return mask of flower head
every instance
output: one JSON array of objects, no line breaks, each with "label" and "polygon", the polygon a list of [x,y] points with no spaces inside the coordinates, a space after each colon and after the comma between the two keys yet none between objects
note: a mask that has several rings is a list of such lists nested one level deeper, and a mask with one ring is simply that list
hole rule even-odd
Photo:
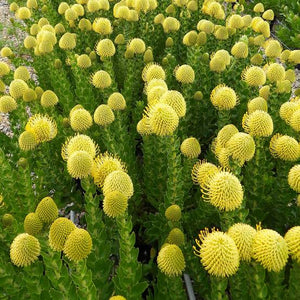
[{"label": "flower head", "polygon": [[52,91],[50,90],[48,90],[44,92],[41,97],[41,105],[46,108],[51,107],[52,107],[58,103],[58,98],[56,94]]},{"label": "flower head", "polygon": [[275,134],[272,138],[270,142],[270,151],[272,155],[276,158],[279,158],[286,161],[296,161],[299,159],[300,155],[300,146],[298,142],[293,138],[287,135]]},{"label": "flower head", "polygon": [[26,82],[27,81],[30,79],[30,75],[28,70],[25,66],[21,66],[17,68],[14,72],[14,79],[20,79]]},{"label": "flower head", "polygon": [[37,234],[42,230],[43,224],[39,217],[37,213],[28,213],[24,220],[24,228],[25,232],[33,236]]},{"label": "flower head", "polygon": [[296,260],[299,264],[300,260],[300,226],[295,226],[288,230],[284,237],[285,242],[286,241],[288,248],[290,255],[291,253],[292,258]]},{"label": "flower head", "polygon": [[[182,94],[179,92],[175,90],[169,90],[162,94],[162,95],[159,100],[160,103],[166,104],[173,108],[174,110],[177,114],[179,118],[185,116],[186,112],[186,102]],[[153,89],[147,94],[151,96],[151,92],[155,89]]]},{"label": "flower head", "polygon": [[64,217],[59,217],[61,218],[56,219],[51,225],[49,232],[49,244],[51,248],[55,251],[62,251],[64,248],[65,243],[68,236],[76,227],[72,221]]},{"label": "flower head", "polygon": [[25,267],[30,265],[35,261],[37,260],[41,249],[39,241],[33,236],[26,233],[22,233],[17,236],[13,241],[10,247],[10,257],[13,264],[19,267]]},{"label": "flower head", "polygon": [[247,108],[248,106],[248,113],[250,114],[257,110],[263,111],[267,112],[268,108],[267,101],[262,97],[258,97],[251,99],[248,103]]},{"label": "flower head", "polygon": [[39,218],[43,223],[51,223],[57,218],[58,214],[58,209],[55,203],[51,197],[46,197],[42,199],[37,206],[35,212]]},{"label": "flower head", "polygon": [[176,79],[179,82],[185,84],[193,83],[195,79],[195,73],[192,67],[188,65],[182,65],[177,67],[176,67],[174,71]]},{"label": "flower head", "polygon": [[67,161],[67,168],[69,173],[73,178],[77,178],[81,179],[86,177],[91,174],[91,172],[93,164],[93,158],[91,154],[83,150],[80,150],[73,152],[69,157]]},{"label": "flower head", "polygon": [[221,84],[214,88],[211,93],[210,98],[212,103],[217,109],[222,110],[229,110],[236,106],[238,102],[238,98],[234,90],[233,89]]},{"label": "flower head", "polygon": [[208,199],[211,204],[221,210],[230,211],[234,210],[241,206],[243,199],[244,194],[243,189],[240,182],[237,177],[229,172],[225,171],[220,171],[212,176],[210,180],[207,182],[203,188],[204,198]]},{"label": "flower head", "polygon": [[229,228],[227,233],[234,241],[238,249],[239,253],[240,260],[249,261],[251,260],[252,254],[252,245],[253,239],[256,233],[256,230],[251,226],[247,224],[239,223],[235,224]]},{"label": "flower head", "polygon": [[155,63],[148,63],[144,68],[142,73],[142,77],[144,81],[149,83],[151,80],[156,79],[160,79],[165,80],[166,75],[164,69],[159,65]]},{"label": "flower head", "polygon": [[288,182],[291,188],[298,193],[300,193],[300,166],[299,164],[294,166],[290,169],[288,176]]},{"label": "flower head", "polygon": [[24,133],[23,131],[19,137],[18,141],[20,149],[26,151],[34,149],[37,145],[37,141],[34,134],[32,132],[24,131]]},{"label": "flower head", "polygon": [[57,127],[55,121],[47,115],[44,115],[36,114],[29,118],[29,119],[25,127],[25,130],[30,132],[34,134],[37,143],[40,143],[52,140],[57,134]]},{"label": "flower head", "polygon": [[267,67],[266,75],[268,80],[272,81],[270,82],[275,82],[284,80],[285,74],[285,70],[283,66],[281,64],[277,63],[273,63],[268,66]]},{"label": "flower head", "polygon": [[21,98],[22,98],[24,93],[28,88],[28,84],[27,86],[26,82],[21,79],[15,79],[10,83],[9,88],[9,92],[12,97],[16,99]]},{"label": "flower head", "polygon": [[253,258],[257,261],[266,269],[270,271],[278,272],[283,269],[287,262],[288,258],[288,247],[286,242],[280,234],[273,230],[267,229],[264,229],[257,231],[254,237],[252,246]]},{"label": "flower head", "polygon": [[123,110],[126,108],[126,102],[124,97],[121,93],[115,92],[109,96],[107,103],[110,108],[114,111],[118,111]]},{"label": "flower head", "polygon": [[125,195],[118,191],[113,191],[107,193],[103,200],[103,209],[104,213],[110,217],[116,217],[120,216],[124,214],[127,208],[128,204],[128,199]]},{"label": "flower head", "polygon": [[105,179],[103,185],[103,193],[105,197],[108,193],[115,191],[117,191],[123,194],[128,199],[132,197],[134,190],[132,181],[129,175],[122,170],[117,170],[108,174]]},{"label": "flower head", "polygon": [[96,47],[96,51],[97,53],[101,58],[110,57],[114,56],[114,55],[116,51],[114,44],[110,39],[103,39],[99,41]]},{"label": "flower head", "polygon": [[174,204],[167,208],[165,212],[165,216],[167,219],[168,220],[175,222],[180,220],[181,218],[181,209],[178,205]]},{"label": "flower head", "polygon": [[64,254],[72,261],[79,261],[87,257],[90,253],[92,249],[92,240],[90,234],[84,229],[75,228],[67,237],[66,240],[63,250]]},{"label": "flower head", "polygon": [[188,138],[183,141],[180,147],[181,153],[185,156],[192,159],[192,158],[196,158],[200,155],[201,151],[201,147],[197,139],[192,137],[190,138]]},{"label": "flower head", "polygon": [[243,127],[247,133],[248,132],[251,136],[260,137],[267,137],[271,135],[273,131],[273,121],[271,117],[267,112],[260,110],[256,110],[253,112],[244,114],[242,122]]},{"label": "flower head", "polygon": [[178,126],[179,122],[179,118],[175,110],[170,106],[166,104],[162,103],[158,103],[146,110],[146,114],[149,119],[149,124],[152,132],[157,135],[162,136],[171,135],[175,131]]},{"label": "flower head", "polygon": [[185,262],[183,254],[181,250],[177,245],[173,244],[166,244],[159,252],[157,258],[157,263],[160,270],[169,277],[176,276],[180,275],[185,268]]},{"label": "flower head", "polygon": [[110,86],[112,82],[112,80],[110,76],[106,71],[100,70],[101,71],[97,71],[92,77],[92,84],[97,88],[102,89],[106,88]]},{"label": "flower head", "polygon": [[211,163],[207,162],[204,159],[203,161],[199,161],[193,166],[192,173],[192,177],[193,181],[195,184],[199,184],[201,188],[205,186],[214,174],[218,173],[219,171],[218,167]]},{"label": "flower head", "polygon": [[11,112],[17,108],[17,103],[14,98],[13,98],[9,96],[3,95],[5,96],[0,97],[0,112],[4,113],[8,113]]},{"label": "flower head", "polygon": [[94,31],[102,35],[106,35],[111,34],[113,30],[112,31],[112,26],[110,20],[106,18],[96,18],[93,23],[92,27]]},{"label": "flower head", "polygon": [[168,237],[167,238],[167,243],[172,244],[177,244],[175,245],[180,246],[184,244],[184,234],[181,229],[177,228],[173,228],[169,233]]},{"label": "flower head", "polygon": [[76,134],[75,136],[71,137],[68,138],[62,148],[61,154],[63,159],[66,160],[76,151],[82,150],[88,152],[93,158],[97,155],[99,151],[99,147],[98,146],[89,136],[81,134]]},{"label": "flower head", "polygon": [[238,249],[233,239],[228,235],[226,233],[215,231],[211,233],[204,231],[204,233],[200,232],[199,236],[200,240],[196,240],[197,245],[200,247],[200,251],[194,247],[195,254],[201,258],[201,262],[210,275],[221,277],[231,276],[237,272],[239,265],[239,254]]},{"label": "flower head", "polygon": [[253,86],[257,86],[264,85],[266,81],[266,77],[265,73],[262,68],[256,66],[252,66],[247,68],[242,72],[242,78],[248,85]]},{"label": "flower head", "polygon": [[86,109],[82,108],[78,108],[70,112],[70,123],[71,127],[74,131],[81,132],[85,131],[91,127],[93,123],[93,120],[91,114]]},{"label": "flower head", "polygon": [[105,104],[100,104],[96,109],[94,113],[94,120],[97,125],[104,126],[110,125],[115,119],[115,118],[114,114],[112,110],[109,106]]}]

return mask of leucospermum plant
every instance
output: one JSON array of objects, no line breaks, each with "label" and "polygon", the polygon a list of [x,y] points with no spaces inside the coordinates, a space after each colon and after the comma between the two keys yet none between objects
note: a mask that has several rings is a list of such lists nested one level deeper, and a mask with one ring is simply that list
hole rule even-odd
[{"label": "leucospermum plant", "polygon": [[273,9],[258,2],[252,10],[247,1],[133,0],[111,1],[106,0],[42,1],[29,0],[10,3],[10,11],[26,35],[20,48],[4,46],[0,52],[0,113],[11,124],[9,133],[0,135],[0,226],[1,247],[0,298],[13,299],[21,295],[25,298],[126,300],[147,299],[188,299],[184,278],[191,277],[195,299],[299,299],[300,256],[299,243],[300,172],[299,159],[300,104],[299,91],[292,88],[296,78],[295,66],[300,63],[300,51],[286,48],[272,34]]}]

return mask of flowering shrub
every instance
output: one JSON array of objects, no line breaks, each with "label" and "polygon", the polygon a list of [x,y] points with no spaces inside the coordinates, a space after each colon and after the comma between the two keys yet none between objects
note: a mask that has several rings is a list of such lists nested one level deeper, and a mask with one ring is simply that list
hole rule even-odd
[{"label": "flowering shrub", "polygon": [[[1,298],[64,299],[187,299],[182,274],[187,272],[193,280],[193,287],[198,299],[281,299],[300,299],[300,251],[299,209],[300,175],[299,157],[300,98],[292,95],[292,84],[295,80],[294,66],[300,63],[300,50],[287,50],[270,34],[270,23],[274,17],[272,9],[257,3],[250,15],[247,5],[233,1],[157,0],[80,0],[67,2],[27,0],[10,3],[10,10],[22,21],[27,34],[20,49],[2,48],[1,55],[5,60],[0,63],[0,112],[9,114],[13,137],[0,134],[0,196],[1,236],[0,275]],[[34,81],[28,70],[30,64],[39,78]]]}]

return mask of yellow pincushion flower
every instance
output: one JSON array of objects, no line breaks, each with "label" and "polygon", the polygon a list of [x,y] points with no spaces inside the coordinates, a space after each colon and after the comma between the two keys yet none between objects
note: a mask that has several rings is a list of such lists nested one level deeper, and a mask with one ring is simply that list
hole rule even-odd
[{"label": "yellow pincushion flower", "polygon": [[268,100],[268,98],[270,94],[270,86],[268,85],[264,86],[262,86],[259,90],[259,96],[264,98],[264,99]]},{"label": "yellow pincushion flower", "polygon": [[230,28],[240,29],[241,28],[244,26],[244,22],[243,21],[242,16],[235,14],[231,15],[227,20],[227,26]]},{"label": "yellow pincushion flower", "polygon": [[100,10],[101,6],[101,4],[99,0],[89,0],[87,3],[87,11],[92,13],[97,11]]},{"label": "yellow pincushion flower", "polygon": [[103,186],[103,193],[105,197],[108,193],[115,191],[118,191],[127,197],[128,199],[132,197],[134,191],[133,186],[132,180],[128,174],[121,170],[116,170],[107,175],[104,181]]},{"label": "yellow pincushion flower", "polygon": [[0,112],[4,113],[8,113],[11,112],[17,108],[17,103],[14,98],[13,98],[9,96],[3,96],[1,97],[0,98]]},{"label": "yellow pincushion flower", "polygon": [[208,182],[211,178],[212,176],[219,172],[219,169],[214,164],[204,161],[199,161],[193,166],[192,173],[192,178],[194,183],[200,185],[200,187],[204,187]]},{"label": "yellow pincushion flower", "polygon": [[24,81],[28,81],[30,79],[30,75],[29,72],[25,66],[21,66],[17,68],[14,73],[14,79],[20,79]]},{"label": "yellow pincushion flower", "polygon": [[210,16],[215,18],[221,20],[225,19],[225,13],[220,3],[213,1],[212,2],[208,4],[208,8],[207,12]]},{"label": "yellow pincushion flower", "polygon": [[186,84],[193,83],[195,79],[195,73],[192,67],[188,65],[182,65],[180,66],[175,68],[174,72],[175,74],[176,80],[181,83]]},{"label": "yellow pincushion flower", "polygon": [[278,272],[282,270],[286,264],[288,259],[288,247],[286,242],[283,237],[274,230],[267,229],[263,229],[258,231],[254,237],[252,247],[253,254],[253,258],[260,263],[263,267],[269,271]]},{"label": "yellow pincushion flower", "polygon": [[194,29],[193,31],[189,31],[183,38],[183,39],[182,43],[187,46],[192,46],[196,44],[197,43],[198,35],[196,31]]},{"label": "yellow pincushion flower", "polygon": [[97,88],[103,89],[108,87],[112,84],[112,80],[110,76],[106,71],[102,70],[98,71],[92,76],[92,84]]},{"label": "yellow pincushion flower", "polygon": [[41,99],[41,105],[46,108],[55,106],[58,102],[58,98],[56,94],[52,91],[51,90],[47,90],[42,94]]},{"label": "yellow pincushion flower", "polygon": [[248,109],[248,113],[250,114],[257,110],[259,110],[267,112],[268,108],[267,101],[262,97],[257,97],[250,100],[247,105]]},{"label": "yellow pincushion flower", "polygon": [[230,276],[236,273],[238,269],[239,265],[239,254],[238,249],[233,239],[225,233],[216,231],[209,234],[202,240],[201,246],[198,240],[197,244],[200,246],[200,251],[198,250],[195,252],[200,256],[202,264],[209,274],[214,276],[221,277],[225,277]]},{"label": "yellow pincushion flower", "polygon": [[173,228],[169,233],[168,237],[167,238],[167,243],[172,244],[176,244],[174,245],[180,246],[184,244],[184,233],[180,230],[182,229],[177,228]]},{"label": "yellow pincushion flower", "polygon": [[242,72],[242,78],[248,85],[253,86],[257,86],[264,85],[266,81],[266,75],[262,68],[256,66],[252,66],[247,68]]},{"label": "yellow pincushion flower", "polygon": [[66,31],[64,25],[60,23],[59,23],[55,25],[54,30],[55,34],[64,34]]},{"label": "yellow pincushion flower", "polygon": [[300,130],[300,109],[298,109],[294,111],[290,117],[289,121],[290,125],[295,131],[299,132]]},{"label": "yellow pincushion flower", "polygon": [[223,59],[219,57],[215,57],[211,59],[209,66],[211,71],[218,72],[218,73],[224,71],[226,67],[226,65]]},{"label": "yellow pincushion flower", "polygon": [[178,205],[174,204],[173,204],[166,209],[165,213],[165,217],[169,220],[173,222],[176,222],[180,220],[181,218],[181,209]]},{"label": "yellow pincushion flower", "polygon": [[51,224],[51,226],[49,232],[49,244],[51,248],[55,251],[62,251],[64,248],[65,243],[68,236],[76,227],[72,221],[66,218],[62,217],[61,217],[57,219]]},{"label": "yellow pincushion flower", "polygon": [[136,54],[143,54],[145,52],[146,48],[145,43],[142,39],[138,38],[136,38],[132,39],[128,44],[128,48],[129,46],[133,51]]},{"label": "yellow pincushion flower", "polygon": [[234,57],[239,58],[246,58],[248,55],[248,47],[246,43],[244,42],[237,42],[231,49],[231,53]]},{"label": "yellow pincushion flower", "polygon": [[77,57],[77,63],[78,67],[85,69],[90,67],[92,63],[91,64],[91,60],[90,57],[86,54],[84,54]]},{"label": "yellow pincushion flower", "polygon": [[154,61],[153,52],[151,47],[147,47],[149,48],[144,52],[143,59],[146,64],[149,63],[153,62]]},{"label": "yellow pincushion flower", "polygon": [[92,25],[90,21],[90,20],[83,18],[79,21],[78,26],[78,28],[82,31],[90,31],[92,29]]},{"label": "yellow pincushion flower", "polygon": [[265,42],[265,37],[262,35],[258,35],[260,36],[256,36],[253,40],[254,45],[258,46],[262,46]]},{"label": "yellow pincushion flower", "polygon": [[299,64],[300,62],[300,50],[295,50],[291,51],[291,52],[288,58],[289,62],[291,62],[295,64]]},{"label": "yellow pincushion flower", "polygon": [[219,163],[223,168],[227,168],[230,169],[230,153],[229,149],[225,148],[223,148],[219,147],[215,149],[215,153]]},{"label": "yellow pincushion flower", "polygon": [[276,63],[271,63],[267,68],[266,75],[268,80],[272,81],[270,82],[275,82],[279,81],[284,80],[285,75],[285,71],[284,67],[280,64]]},{"label": "yellow pincushion flower", "polygon": [[146,111],[146,113],[149,119],[149,124],[152,132],[157,135],[162,136],[171,135],[175,131],[178,126],[179,122],[179,118],[175,110],[170,106],[166,104],[162,103],[158,103],[151,107]]},{"label": "yellow pincushion flower", "polygon": [[254,12],[259,13],[263,13],[264,11],[264,5],[262,3],[258,3],[254,6],[253,10]]},{"label": "yellow pincushion flower", "polygon": [[24,45],[26,49],[31,49],[37,46],[37,40],[32,36],[27,36],[24,40]]},{"label": "yellow pincushion flower", "polygon": [[228,39],[229,35],[228,33],[228,29],[226,27],[222,26],[220,27],[219,28],[215,30],[214,34],[216,38],[216,39],[220,40],[224,40]]},{"label": "yellow pincushion flower", "polygon": [[17,236],[13,241],[10,247],[10,257],[13,264],[19,267],[25,267],[30,265],[37,260],[41,249],[39,241],[33,236],[26,233],[22,233]]},{"label": "yellow pincushion flower", "polygon": [[[1,220],[4,227],[8,227],[12,225],[15,219],[14,218],[11,214],[5,214],[2,216],[2,220]],[[1,207],[5,204],[1,201],[0,204],[1,202]]]},{"label": "yellow pincushion flower", "polygon": [[104,181],[107,176],[112,172],[117,170],[126,172],[126,168],[124,164],[121,160],[114,156],[107,153],[103,153],[105,154],[101,154],[95,158],[91,174],[93,176],[95,184],[100,187],[103,187]]},{"label": "yellow pincushion flower", "polygon": [[172,17],[168,17],[163,20],[162,25],[165,33],[175,32],[179,30],[180,26],[180,23],[176,18]]},{"label": "yellow pincushion flower", "polygon": [[258,66],[262,64],[263,62],[263,56],[259,53],[255,53],[257,54],[254,54],[251,58],[250,62],[254,65],[257,65]]},{"label": "yellow pincushion flower", "polygon": [[284,237],[285,242],[286,241],[288,248],[289,252],[293,259],[297,261],[299,264],[300,260],[300,226],[295,226],[288,230]]},{"label": "yellow pincushion flower", "polygon": [[42,199],[37,206],[35,212],[38,216],[40,220],[44,223],[51,223],[57,218],[58,214],[58,209],[55,203],[51,197],[46,197]]},{"label": "yellow pincushion flower", "polygon": [[290,124],[290,121],[291,117],[295,111],[299,109],[299,105],[298,104],[294,102],[289,101],[284,103],[283,103],[280,108],[279,113],[281,118],[288,124]]},{"label": "yellow pincushion flower", "polygon": [[67,161],[70,156],[76,151],[85,151],[89,153],[92,157],[93,158],[97,155],[99,151],[99,147],[98,146],[89,136],[81,134],[76,134],[75,136],[71,137],[68,138],[64,144],[61,151],[62,158],[66,161]]},{"label": "yellow pincushion flower", "polygon": [[230,138],[226,144],[226,146],[229,150],[233,159],[238,161],[242,166],[246,160],[247,161],[248,161],[252,159],[254,155],[255,151],[255,143],[250,134],[244,133],[239,132],[235,134]]},{"label": "yellow pincushion flower", "polygon": [[25,232],[29,234],[34,236],[40,232],[43,226],[43,224],[39,217],[38,217],[37,213],[30,213],[25,217],[24,222],[24,228]]},{"label": "yellow pincushion flower", "polygon": [[91,253],[92,247],[92,240],[90,234],[84,229],[75,228],[70,234],[69,234],[66,240],[63,251],[66,256],[72,261],[76,262],[81,260],[85,258]]},{"label": "yellow pincushion flower", "polygon": [[9,74],[10,70],[10,68],[8,64],[4,62],[0,62],[0,77],[4,76],[8,74]]},{"label": "yellow pincushion flower", "polygon": [[22,98],[24,93],[28,88],[28,86],[25,81],[24,81],[20,79],[16,79],[12,81],[11,82],[9,86],[9,92],[12,97],[16,99],[21,98]]},{"label": "yellow pincushion flower", "polygon": [[[128,7],[124,5],[120,5],[116,4],[114,7],[114,17],[118,19],[121,19],[128,20],[128,19],[130,15],[130,11]],[[121,3],[120,1],[119,3]]]},{"label": "yellow pincushion flower", "polygon": [[276,87],[276,92],[280,94],[281,93],[290,93],[291,91],[292,85],[290,81],[288,80],[283,80],[281,81],[277,81],[276,85],[277,89]]},{"label": "yellow pincushion flower", "polygon": [[193,137],[192,137],[185,139],[182,143],[180,147],[181,153],[185,156],[192,159],[195,158],[196,158],[200,155],[201,151],[201,147],[197,139]]},{"label": "yellow pincushion flower", "polygon": [[76,46],[76,35],[73,33],[66,32],[60,39],[59,42],[59,47],[64,50],[71,50],[75,48]]},{"label": "yellow pincushion flower", "polygon": [[177,245],[173,244],[172,245],[168,244],[167,243],[159,252],[157,258],[157,263],[160,270],[165,274],[170,277],[177,276],[181,275],[181,274],[185,268],[185,262],[183,254],[181,250]]},{"label": "yellow pincushion flower", "polygon": [[265,50],[265,54],[267,57],[274,58],[280,57],[282,51],[282,47],[280,43],[276,40],[272,39],[270,39],[266,41],[264,45]]},{"label": "yellow pincushion flower", "polygon": [[294,70],[290,69],[289,69],[285,71],[285,75],[284,79],[288,80],[292,83],[296,81],[296,75]]},{"label": "yellow pincushion flower", "polygon": [[37,145],[37,142],[34,134],[30,132],[26,131],[24,131],[19,137],[18,141],[20,149],[26,151],[34,149]]},{"label": "yellow pincushion flower", "polygon": [[289,136],[285,135],[277,134],[272,137],[272,138],[270,142],[270,151],[272,155],[276,158],[279,158],[286,161],[296,161],[299,159],[300,155],[300,146],[298,142],[293,138]]},{"label": "yellow pincushion flower", "polygon": [[57,134],[57,127],[55,121],[50,118],[49,116],[36,114],[36,115],[31,116],[26,125],[25,130],[30,132],[33,133],[37,141],[37,143],[40,143],[52,140]]},{"label": "yellow pincushion flower", "polygon": [[162,79],[154,79],[150,80],[151,81],[145,83],[145,88],[144,90],[145,94],[148,94],[153,88],[160,87],[164,89],[166,92],[168,89],[166,82]]},{"label": "yellow pincushion flower", "polygon": [[96,109],[94,113],[94,122],[99,125],[102,126],[106,126],[111,124],[115,119],[115,118],[114,114],[112,110],[109,106],[105,104],[100,104]]},{"label": "yellow pincushion flower", "polygon": [[93,157],[87,152],[82,150],[78,150],[71,154],[67,161],[67,168],[69,173],[73,178],[77,178],[81,179],[86,177],[91,174],[91,172],[93,164]]},{"label": "yellow pincushion flower", "polygon": [[291,188],[298,193],[300,193],[300,165],[294,165],[290,170],[288,176],[288,182]]},{"label": "yellow pincushion flower", "polygon": [[149,82],[154,79],[160,79],[165,80],[166,75],[164,69],[159,65],[155,63],[148,63],[144,68],[142,73],[142,77],[145,82]]},{"label": "yellow pincushion flower", "polygon": [[143,116],[143,118],[138,122],[137,127],[137,132],[142,135],[148,135],[152,134],[151,127],[150,128],[149,118],[147,116]]},{"label": "yellow pincushion flower", "polygon": [[99,41],[96,47],[96,51],[97,53],[101,58],[110,57],[114,56],[114,55],[116,51],[114,44],[110,39],[103,39]]},{"label": "yellow pincushion flower", "polygon": [[230,63],[230,55],[228,51],[223,49],[222,49],[212,54],[212,59],[217,58],[219,58],[223,60],[227,67]]},{"label": "yellow pincushion flower", "polygon": [[16,2],[12,2],[9,7],[9,10],[12,12],[16,12],[19,8],[18,4]]},{"label": "yellow pincushion flower", "polygon": [[265,20],[272,21],[274,18],[274,13],[272,9],[269,9],[265,11],[262,16]]},{"label": "yellow pincushion flower", "polygon": [[[182,94],[179,92],[175,90],[171,90],[167,91],[160,97],[159,102],[167,105],[174,109],[179,118],[184,117],[186,113],[186,103],[184,98]],[[151,95],[151,92],[153,89],[149,92],[149,95]]]},{"label": "yellow pincushion flower", "polygon": [[30,19],[31,17],[31,12],[29,8],[25,7],[21,7],[16,11],[15,15],[17,19],[23,20]]},{"label": "yellow pincushion flower", "polygon": [[70,123],[71,127],[74,131],[81,132],[85,131],[91,127],[93,123],[93,120],[91,115],[88,111],[83,108],[79,108],[70,113]]},{"label": "yellow pincushion flower", "polygon": [[13,54],[12,50],[8,47],[3,47],[0,52],[0,55],[3,57],[9,57],[13,56]]},{"label": "yellow pincushion flower", "polygon": [[244,28],[250,27],[252,20],[252,19],[251,15],[243,15],[242,17],[244,24]]},{"label": "yellow pincushion flower", "polygon": [[69,21],[75,21],[78,17],[78,15],[76,11],[71,7],[72,8],[68,8],[65,12],[64,15],[66,20]]},{"label": "yellow pincushion flower", "polygon": [[229,228],[227,233],[234,241],[238,249],[239,253],[240,260],[246,261],[250,262],[252,255],[252,245],[253,239],[256,233],[256,230],[251,226],[247,224],[239,223],[235,224]]},{"label": "yellow pincushion flower", "polygon": [[206,33],[206,34],[210,34],[213,33],[215,26],[211,21],[205,20],[203,19],[199,21],[197,25],[197,29],[198,31],[202,31]]},{"label": "yellow pincushion flower", "polygon": [[125,195],[118,191],[114,191],[107,193],[103,200],[103,209],[104,213],[110,217],[114,218],[120,216],[124,214],[127,208],[128,204],[128,199]]},{"label": "yellow pincushion flower", "polygon": [[118,111],[123,110],[126,108],[126,102],[124,97],[121,93],[115,92],[109,96],[107,103],[110,108],[114,111]]},{"label": "yellow pincushion flower", "polygon": [[108,299],[110,300],[126,300],[126,298],[122,296],[118,295],[114,296],[113,296]]},{"label": "yellow pincushion flower", "polygon": [[217,109],[222,110],[229,110],[236,106],[238,102],[238,98],[235,92],[232,88],[230,88],[225,85],[221,84],[214,88],[211,93],[210,98],[210,99],[212,103]]},{"label": "yellow pincushion flower", "polygon": [[271,117],[267,112],[259,110],[256,110],[255,112],[249,113],[244,114],[242,122],[242,125],[246,132],[250,134],[251,136],[260,137],[266,137],[270,136],[273,132],[273,121]]},{"label": "yellow pincushion flower", "polygon": [[243,190],[240,182],[237,177],[229,172],[224,171],[220,171],[211,177],[211,179],[207,182],[203,188],[204,197],[207,198],[212,205],[220,209],[220,210],[231,211],[241,206],[243,198]]}]

